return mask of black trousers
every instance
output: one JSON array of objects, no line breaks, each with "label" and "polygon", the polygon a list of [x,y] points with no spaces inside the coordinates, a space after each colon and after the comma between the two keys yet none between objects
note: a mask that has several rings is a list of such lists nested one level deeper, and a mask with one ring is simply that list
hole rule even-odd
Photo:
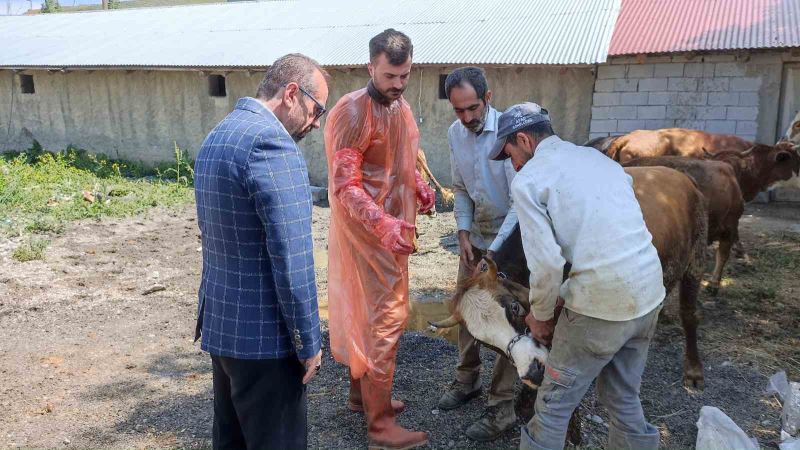
[{"label": "black trousers", "polygon": [[213,436],[213,450],[245,449],[250,450],[291,450],[307,448],[307,402],[305,386],[301,383],[305,368],[295,357],[272,360],[247,360],[211,355],[213,371],[214,409]]}]

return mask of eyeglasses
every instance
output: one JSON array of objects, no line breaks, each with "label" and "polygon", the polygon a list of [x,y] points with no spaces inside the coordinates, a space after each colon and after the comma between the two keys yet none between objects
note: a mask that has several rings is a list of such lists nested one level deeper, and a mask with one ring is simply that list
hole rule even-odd
[{"label": "eyeglasses", "polygon": [[302,87],[298,85],[298,89],[304,94],[310,98],[315,104],[315,110],[314,121],[315,121],[322,117],[327,111],[325,107],[311,94]]}]

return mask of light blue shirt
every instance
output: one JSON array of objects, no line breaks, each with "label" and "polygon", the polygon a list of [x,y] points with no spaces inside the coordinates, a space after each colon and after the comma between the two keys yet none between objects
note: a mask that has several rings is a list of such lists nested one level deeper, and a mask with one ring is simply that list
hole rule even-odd
[{"label": "light blue shirt", "polygon": [[496,140],[497,121],[501,114],[489,105],[485,126],[480,134],[476,134],[468,129],[457,119],[448,129],[448,140],[451,152],[451,163],[453,186],[455,199],[454,212],[458,230],[469,230],[471,242],[475,247],[485,250],[497,251],[517,223],[517,216],[512,205],[510,194],[510,185],[516,173],[509,159],[504,161],[492,161],[487,158]]}]

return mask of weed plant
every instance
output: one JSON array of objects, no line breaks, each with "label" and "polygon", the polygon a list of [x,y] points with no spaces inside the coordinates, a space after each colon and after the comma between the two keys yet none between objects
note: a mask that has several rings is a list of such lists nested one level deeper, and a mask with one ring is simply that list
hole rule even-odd
[{"label": "weed plant", "polygon": [[192,163],[184,152],[175,144],[175,161],[149,169],[142,164],[112,159],[72,147],[60,152],[47,152],[36,142],[33,147],[23,152],[4,154],[0,161],[0,235],[15,236],[27,234],[61,233],[68,222],[83,219],[109,217],[123,217],[137,214],[154,207],[175,207],[193,201],[193,178]]}]

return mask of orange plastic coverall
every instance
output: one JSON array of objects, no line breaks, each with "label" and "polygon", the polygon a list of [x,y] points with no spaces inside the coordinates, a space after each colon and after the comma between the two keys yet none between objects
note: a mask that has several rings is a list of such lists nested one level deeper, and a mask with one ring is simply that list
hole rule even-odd
[{"label": "orange plastic coverall", "polygon": [[434,193],[415,171],[419,132],[408,103],[402,98],[385,107],[372,99],[364,88],[344,96],[329,113],[324,133],[328,165],[331,218],[328,248],[328,290],[331,350],[336,360],[349,366],[352,378],[359,379],[366,373],[375,382],[392,383],[398,341],[403,331],[408,317],[408,259],[417,209],[417,201],[433,206]]}]

